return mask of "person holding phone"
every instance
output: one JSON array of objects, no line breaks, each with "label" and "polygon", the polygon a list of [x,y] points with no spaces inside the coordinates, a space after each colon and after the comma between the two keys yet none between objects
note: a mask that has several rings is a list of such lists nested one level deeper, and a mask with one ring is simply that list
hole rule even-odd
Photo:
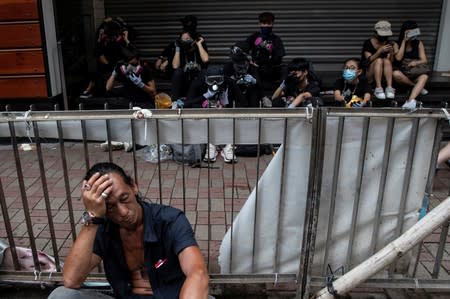
[{"label": "person holding phone", "polygon": [[195,80],[201,80],[208,65],[209,57],[208,51],[205,45],[205,40],[203,36],[200,36],[188,30],[183,30],[178,40],[175,41],[175,54],[172,61],[172,66],[174,70],[172,78],[172,99],[176,101],[177,100],[186,97],[191,84]]},{"label": "person holding phone", "polygon": [[427,82],[429,77],[428,73],[416,74],[405,74],[402,70],[402,66],[406,63],[407,67],[415,67],[419,65],[427,64],[428,62],[423,42],[419,39],[420,31],[418,24],[414,21],[407,21],[402,24],[398,40],[394,45],[394,67],[393,76],[394,80],[400,84],[408,86],[412,88],[407,101],[403,105],[402,107],[408,109],[414,109],[416,106],[416,100],[419,95],[425,95],[429,93],[424,87]]},{"label": "person holding phone", "polygon": [[88,171],[82,183],[81,198],[86,210],[82,217],[83,225],[65,262],[63,273],[64,286],[55,289],[49,297],[50,299],[61,298],[67,299],[82,298],[112,298],[89,289],[79,289],[89,273],[103,261],[106,277],[114,292],[114,298],[191,298],[207,299],[209,278],[203,256],[196,242],[192,228],[183,212],[172,207],[148,202],[141,198],[136,183],[121,167],[113,163],[106,162],[96,164]]},{"label": "person holding phone", "polygon": [[[375,82],[375,87],[374,94],[377,99],[382,100],[395,98],[395,90],[392,86],[393,80],[392,57],[393,53],[393,47],[392,42],[389,41],[389,37],[392,36],[391,23],[385,20],[380,20],[375,24],[373,36],[365,41],[362,48],[362,57],[361,59],[366,69],[366,76],[369,83]],[[383,77],[386,82],[386,88],[383,89],[382,85]]]}]

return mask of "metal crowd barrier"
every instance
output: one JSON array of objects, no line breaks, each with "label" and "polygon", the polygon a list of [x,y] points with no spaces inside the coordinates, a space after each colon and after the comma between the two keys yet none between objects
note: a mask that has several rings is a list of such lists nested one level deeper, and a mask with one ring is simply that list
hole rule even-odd
[{"label": "metal crowd barrier", "polygon": [[[437,109],[421,109],[411,113],[396,109],[365,109],[323,108],[318,109],[282,109],[154,110],[148,119],[135,119],[136,111],[126,110],[0,112],[0,137],[12,158],[9,162],[15,169],[0,175],[0,200],[3,224],[1,237],[11,246],[15,270],[0,270],[0,281],[13,284],[36,283],[51,286],[62,281],[63,259],[80,226],[80,185],[84,171],[101,159],[116,162],[133,175],[141,191],[146,189],[154,201],[168,204],[167,198],[172,196],[164,182],[166,176],[182,185],[173,188],[178,190],[176,205],[195,220],[194,228],[197,236],[207,237],[199,242],[211,275],[211,283],[217,287],[229,284],[269,284],[286,283],[296,285],[296,298],[308,298],[312,289],[323,287],[329,274],[326,270],[333,242],[330,230],[333,226],[340,165],[336,162],[331,169],[334,176],[327,194],[331,201],[326,242],[323,247],[321,268],[315,267],[318,227],[325,177],[323,172],[330,118],[338,124],[335,158],[340,161],[344,122],[355,117],[362,120],[361,153],[367,151],[366,137],[372,121],[386,118],[388,126],[384,136],[386,148],[390,148],[397,119],[408,119],[412,124],[408,155],[412,159],[423,118],[436,121],[430,162],[436,160],[445,113]],[[281,219],[277,217],[274,264],[272,270],[261,273],[233,273],[221,274],[217,259],[221,238],[228,229],[231,233],[231,244],[233,244],[233,221],[240,210],[240,202],[246,202],[238,192],[242,182],[242,165],[254,165],[252,178],[247,180],[248,189],[254,189],[256,206],[264,196],[257,188],[262,188],[258,183],[272,158],[261,154],[252,158],[240,158],[237,164],[218,164],[219,170],[206,163],[203,168],[194,169],[186,165],[158,159],[157,163],[149,165],[138,156],[137,145],[172,143],[188,144],[193,142],[225,144],[257,144],[260,152],[262,144],[282,144],[283,157],[281,172],[279,201],[286,199],[286,169],[293,166],[284,160],[288,146],[295,143],[294,132],[303,126],[308,127],[310,145],[306,200],[303,218],[304,222],[298,245],[300,255],[293,271],[287,273],[280,270],[279,235],[282,229]],[[439,288],[448,287],[448,282],[438,278],[444,254],[448,228],[448,222],[443,228],[432,275],[428,278],[417,278],[416,271],[419,260],[420,248],[414,251],[414,267],[402,278],[392,277],[393,269],[389,270],[389,279],[377,278],[367,281],[364,286],[399,288],[404,287]],[[63,204],[67,209],[67,217],[62,221],[69,224],[68,233],[61,238],[55,224],[55,212],[60,212],[52,204],[55,197],[48,188],[49,158],[61,177]],[[44,246],[41,238],[37,238],[33,214],[35,208],[30,205],[30,183],[26,173],[32,167],[42,189],[41,210],[45,211],[46,227],[49,243]],[[102,153],[95,145],[125,137],[133,143],[133,151],[127,155],[112,151],[110,145],[108,153]],[[15,246],[31,247],[36,272],[20,271]],[[38,257],[40,249],[53,256],[58,272],[48,273],[41,272]],[[399,226],[395,231],[395,236],[401,235],[408,188],[404,186],[400,200]],[[26,227],[26,234],[19,237],[11,219],[23,211],[23,221]],[[386,184],[382,176],[379,188],[379,203],[375,211],[376,221],[381,224],[382,194]],[[349,244],[355,243],[357,210],[356,205],[348,216],[352,219]],[[432,194],[435,165],[431,163],[427,174],[426,195]],[[35,144],[35,151],[21,152],[20,145],[25,139]],[[357,174],[361,177],[364,167],[365,154],[356,157]],[[90,275],[89,280],[104,281],[101,267]],[[351,246],[344,264],[348,270],[353,266]],[[249,236],[255,246],[258,228],[256,211],[253,235]],[[382,172],[385,178],[389,161],[389,154],[384,156]],[[52,143],[59,153],[48,156],[47,143]],[[406,178],[409,183],[413,164],[408,162],[406,166]],[[194,176],[203,178],[197,187],[191,186]],[[217,213],[213,208],[220,200],[224,210]],[[370,244],[371,252],[378,250],[375,240]],[[217,214],[226,219],[218,227]],[[12,204],[20,211],[11,216]],[[17,195],[5,190],[13,185]],[[201,187],[206,187],[206,194],[199,195]],[[195,203],[190,192],[197,192]],[[356,190],[360,191],[362,182],[358,181]],[[252,255],[252,268],[257,262]],[[379,234],[377,224],[374,236]],[[216,186],[225,190],[219,193]],[[360,201],[360,193],[354,199]],[[251,190],[246,190],[247,197]]]}]

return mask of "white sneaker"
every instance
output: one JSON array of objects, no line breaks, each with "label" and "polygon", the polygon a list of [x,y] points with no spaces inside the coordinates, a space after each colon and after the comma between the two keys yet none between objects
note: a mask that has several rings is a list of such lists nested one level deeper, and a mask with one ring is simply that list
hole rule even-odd
[{"label": "white sneaker", "polygon": [[424,88],[420,91],[420,95],[424,96],[428,94],[430,92]]},{"label": "white sneaker", "polygon": [[393,99],[395,99],[395,89],[391,87],[386,87],[385,92],[385,94],[386,98]]},{"label": "white sneaker", "polygon": [[221,155],[226,163],[236,163],[237,161],[236,157],[234,154],[234,149],[232,145],[230,144],[228,144],[222,149],[221,154]]},{"label": "white sneaker", "polygon": [[384,92],[383,88],[379,87],[381,88],[375,88],[374,94],[377,99],[382,100],[386,99],[386,96]]},{"label": "white sneaker", "polygon": [[216,146],[212,144],[208,144],[205,155],[203,161],[208,162],[215,162],[216,160],[217,155]]},{"label": "white sneaker", "polygon": [[[111,149],[112,151],[116,150],[120,150],[124,148],[124,143],[122,142],[115,141],[111,141]],[[108,142],[107,141],[99,145],[103,152],[104,150],[105,152],[109,151],[109,149]]]},{"label": "white sneaker", "polygon": [[128,152],[134,151],[133,150],[133,143],[131,142],[123,142],[123,146],[125,151]]},{"label": "white sneaker", "polygon": [[268,97],[266,96],[262,98],[263,107],[270,108],[272,107],[272,100]]},{"label": "white sneaker", "polygon": [[412,110],[416,108],[416,105],[417,103],[415,99],[412,99],[407,101],[402,105],[402,109],[408,109]]}]

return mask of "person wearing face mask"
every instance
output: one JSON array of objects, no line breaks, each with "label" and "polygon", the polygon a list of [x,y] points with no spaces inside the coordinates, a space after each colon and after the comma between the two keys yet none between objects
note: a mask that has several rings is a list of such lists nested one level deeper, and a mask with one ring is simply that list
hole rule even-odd
[{"label": "person wearing face mask", "polygon": [[419,65],[428,63],[424,45],[422,41],[419,40],[420,32],[418,24],[414,21],[405,21],[402,25],[397,43],[394,44],[394,69],[393,76],[395,81],[401,84],[412,88],[407,101],[403,104],[402,108],[412,109],[416,108],[416,98],[420,95],[427,95],[428,91],[424,88],[429,77],[429,73],[415,74],[406,74],[402,72],[402,64],[406,63],[410,67],[414,67]]},{"label": "person wearing face mask", "polygon": [[[172,108],[208,108],[212,109],[233,107],[232,96],[230,89],[230,79],[225,76],[222,67],[215,65],[209,66],[201,80],[197,80],[192,83],[185,101],[179,99]],[[237,162],[233,145],[227,144],[221,149],[221,155],[226,163],[233,163]],[[215,162],[218,154],[216,145],[212,144],[208,144],[206,152],[203,161],[212,163]]]},{"label": "person wearing face mask", "polygon": [[335,100],[343,104],[343,106],[350,107],[363,107],[367,105],[370,100],[371,96],[371,91],[370,87],[364,77],[361,77],[362,71],[360,64],[361,64],[361,60],[358,58],[349,58],[344,63],[344,68],[342,72],[342,76],[336,80],[334,87],[334,96]]},{"label": "person wearing face mask", "polygon": [[263,12],[258,17],[260,30],[247,37],[246,41],[250,46],[250,52],[252,59],[252,64],[258,68],[259,76],[261,77],[261,81],[279,82],[280,78],[285,78],[287,71],[282,65],[282,61],[286,53],[282,40],[279,36],[273,33],[273,26],[275,18],[274,14],[270,12]]},{"label": "person wearing face mask", "polygon": [[[375,82],[375,87],[374,94],[377,99],[382,100],[395,98],[395,90],[392,86],[393,80],[392,62],[393,48],[392,43],[388,40],[391,35],[392,37],[391,24],[385,20],[381,20],[374,25],[374,33],[372,37],[364,42],[362,50],[362,60],[366,69],[366,76],[369,82],[370,83]],[[386,89],[382,87],[383,77],[386,82]]]},{"label": "person wearing face mask", "polygon": [[300,106],[313,106],[311,99],[319,96],[320,92],[320,88],[317,82],[312,79],[309,72],[310,67],[310,63],[306,60],[302,58],[294,58],[288,65],[288,71],[289,73],[286,79],[282,81],[279,87],[277,88],[272,96],[272,107],[283,107],[294,108]]},{"label": "person wearing face mask", "polygon": [[[173,72],[172,63],[176,48],[175,42],[170,42],[163,50],[160,55],[156,60],[154,64],[154,68],[156,71],[156,75],[162,78],[167,79],[171,79]],[[182,26],[182,30],[189,32],[194,36],[201,37],[201,33],[197,32],[197,26],[198,24],[197,17],[193,15],[187,15],[180,20]],[[203,40],[203,47],[207,50],[207,46],[205,40]]]},{"label": "person wearing face mask", "polygon": [[250,59],[248,54],[249,46],[247,42],[237,42],[231,47],[230,52],[231,61],[226,63],[224,66],[224,74],[226,78],[229,78],[230,97],[236,107],[260,107],[260,101],[262,97],[262,88],[260,84],[257,68],[250,63]]},{"label": "person wearing face mask", "polygon": [[106,89],[110,95],[116,95],[124,97],[144,108],[152,109],[155,108],[154,96],[156,95],[156,86],[149,69],[141,65],[139,55],[136,49],[124,49],[123,52],[125,59],[117,63],[115,68],[108,80],[106,84]]},{"label": "person wearing face mask", "polygon": [[175,54],[172,61],[172,66],[174,70],[172,78],[172,99],[177,100],[186,97],[188,91],[191,85],[196,79],[201,81],[208,64],[209,58],[208,52],[204,42],[204,37],[198,35],[192,32],[184,30],[177,41],[175,41]]}]

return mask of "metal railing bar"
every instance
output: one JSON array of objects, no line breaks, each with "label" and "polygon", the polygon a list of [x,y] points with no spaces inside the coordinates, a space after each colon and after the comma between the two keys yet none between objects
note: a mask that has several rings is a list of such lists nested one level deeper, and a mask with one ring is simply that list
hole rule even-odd
[{"label": "metal railing bar", "polygon": [[438,248],[435,259],[434,265],[433,267],[432,278],[437,279],[439,275],[440,270],[446,244],[446,242],[449,230],[449,226],[450,222],[448,221],[442,226],[441,230],[440,239]]},{"label": "metal railing bar", "polygon": [[[36,122],[32,122],[34,131],[36,150],[38,158],[38,162],[43,193],[46,211],[49,228],[51,238],[51,242],[57,271],[61,271],[61,266],[59,257],[58,246],[56,242],[56,236],[55,231],[52,214],[51,206],[48,194],[48,190],[47,181],[45,170],[44,160],[42,152],[38,123]],[[27,218],[31,217],[28,212],[25,216]]]},{"label": "metal railing bar", "polygon": [[330,201],[329,218],[328,222],[327,235],[326,239],[325,246],[324,258],[322,268],[322,274],[326,275],[329,253],[332,242],[332,235],[334,224],[334,218],[336,202],[336,198],[338,181],[340,168],[340,160],[342,148],[342,144],[344,128],[345,118],[341,117],[338,121],[338,133],[336,141],[337,145],[334,160],[333,177],[334,177],[331,188]]},{"label": "metal railing bar", "polygon": [[13,263],[15,270],[20,270],[20,267],[18,258],[15,245],[15,241],[14,241],[12,229],[9,215],[8,208],[4,192],[2,182],[0,177],[0,203],[2,214],[3,219],[8,240],[8,244],[9,244],[13,260]]},{"label": "metal railing bar", "polygon": [[180,133],[181,131],[182,152],[182,192],[183,208],[184,213],[186,210],[186,183],[185,172],[184,153],[184,145],[185,141],[184,128],[184,120],[181,120],[181,128]]},{"label": "metal railing bar", "polygon": [[372,255],[377,251],[377,244],[379,231],[379,227],[381,224],[381,215],[384,198],[384,194],[389,163],[393,132],[394,128],[394,123],[395,119],[389,119],[388,121],[387,132],[385,140],[385,145],[383,155],[382,165],[381,169],[380,184],[378,190],[378,195],[376,207],[374,217],[374,229],[372,233],[372,238],[370,246]]},{"label": "metal railing bar", "polygon": [[[136,155],[136,137],[135,120],[131,118],[130,123],[131,136],[132,148],[133,164],[134,176],[134,180],[137,186],[138,184],[139,186],[138,181],[139,180],[138,177],[137,162]],[[130,109],[132,109],[132,105],[133,106],[130,102]]]},{"label": "metal railing bar", "polygon": [[284,213],[282,202],[284,197],[285,173],[286,152],[287,142],[288,121],[286,118],[284,123],[283,140],[283,156],[281,168],[280,190],[279,199],[279,205],[277,221],[277,228],[276,233],[277,239],[275,244],[275,248],[274,257],[275,265],[274,272],[278,274],[279,268],[279,245],[281,241],[281,235],[280,237],[281,227],[281,222],[282,224],[281,218]]},{"label": "metal railing bar", "polygon": [[[109,162],[113,162],[112,150],[111,133],[110,119],[105,119],[106,126],[107,140],[108,150]],[[107,101],[104,105],[104,109],[107,110],[108,110],[108,105]]]},{"label": "metal railing bar", "polygon": [[70,187],[68,172],[67,162],[64,144],[63,130],[61,125],[61,121],[57,121],[57,125],[59,144],[60,150],[61,160],[63,171],[63,176],[65,188],[67,206],[69,213],[70,226],[71,228],[72,240],[75,241],[76,237],[76,231],[74,217],[73,206],[71,194]]},{"label": "metal railing bar", "polygon": [[363,129],[361,139],[361,148],[359,157],[359,161],[360,161],[356,177],[357,179],[356,186],[355,199],[352,212],[351,225],[349,237],[349,243],[347,252],[346,265],[346,269],[350,270],[353,267],[352,262],[353,248],[356,230],[357,220],[359,211],[359,207],[361,192],[362,181],[364,170],[366,153],[367,149],[368,131],[370,123],[370,118],[364,118]]},{"label": "metal railing bar", "polygon": [[[231,223],[233,223],[234,213],[234,209],[235,189],[235,165],[234,160],[232,163],[232,181],[231,186],[232,184],[231,193],[231,198],[232,204],[231,213],[230,220],[231,218]],[[236,157],[235,154],[236,129],[236,122],[234,119],[233,121],[232,130],[233,128],[232,137],[233,156],[233,161]],[[230,245],[231,246],[230,251],[230,271],[232,274],[232,251],[233,245],[232,247],[233,241],[233,236],[232,234],[233,230],[233,226],[231,226]],[[225,183],[224,181],[224,195],[225,193]],[[252,263],[252,268],[253,266],[253,261]]]},{"label": "metal railing bar", "polygon": [[15,132],[14,123],[10,122],[9,125],[13,150],[16,166],[17,176],[21,197],[23,208],[23,212],[25,216],[25,221],[27,228],[27,232],[29,237],[30,243],[35,269],[40,272],[40,265],[38,259],[36,245],[33,230],[32,224],[29,215],[30,215],[30,211],[27,198],[21,164],[17,143]]},{"label": "metal railing bar", "polygon": [[[152,115],[150,119],[166,119],[170,120],[187,119],[243,119],[272,118],[276,119],[293,118],[306,118],[310,116],[306,114],[306,109],[280,109],[234,108],[232,109],[185,109],[180,113],[176,110],[167,109],[159,110],[152,110]],[[131,119],[135,119],[134,110],[124,109],[113,109],[111,110],[85,110],[81,111],[77,110],[61,111],[33,111],[25,116],[25,112],[0,112],[0,123],[9,121],[13,122],[26,120],[31,121],[44,121],[67,120],[98,120]]]},{"label": "metal railing bar", "polygon": [[[82,136],[83,147],[85,160],[86,172],[90,169],[89,155],[87,139],[86,120],[80,120],[80,121]],[[82,102],[79,106],[79,110],[83,110],[83,105]]]},{"label": "metal railing bar", "polygon": [[315,247],[319,213],[321,188],[322,184],[323,166],[324,153],[326,129],[326,117],[320,109],[312,118],[312,133],[310,161],[311,161],[310,170],[308,178],[308,192],[305,210],[305,218],[304,225],[303,238],[301,246],[301,250],[298,274],[298,279],[296,295],[296,299],[305,298],[309,297],[310,278],[314,259]]},{"label": "metal railing bar", "polygon": [[163,202],[162,196],[163,197],[162,191],[162,187],[161,168],[161,164],[160,145],[160,135],[159,122],[157,119],[156,124],[156,128],[157,148],[157,158],[158,164],[157,162],[158,168],[158,176],[159,196],[159,203],[162,204]]},{"label": "metal railing bar", "polygon": [[207,232],[208,237],[207,248],[207,262],[208,272],[210,272],[210,268],[211,264],[210,265],[211,245],[211,238],[212,234],[211,227],[210,222],[211,224],[211,203],[212,205],[211,196],[211,177],[210,160],[209,158],[211,154],[210,151],[210,121],[211,120],[207,119],[206,130],[207,128],[207,135],[206,154],[208,158],[207,177],[207,209],[208,213],[207,218],[208,225]]}]

